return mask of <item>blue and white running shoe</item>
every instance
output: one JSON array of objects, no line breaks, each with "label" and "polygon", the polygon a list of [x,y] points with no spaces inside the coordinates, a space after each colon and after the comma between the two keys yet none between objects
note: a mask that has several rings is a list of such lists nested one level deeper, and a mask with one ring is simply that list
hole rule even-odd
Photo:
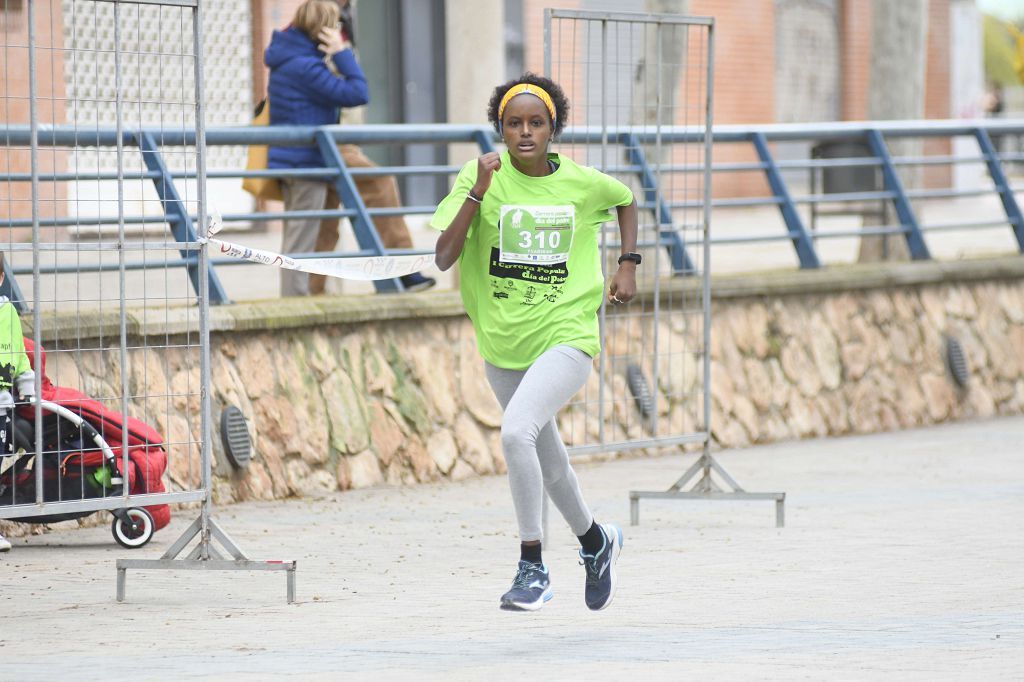
[{"label": "blue and white running shoe", "polygon": [[517,611],[535,611],[540,609],[553,595],[550,585],[548,570],[544,565],[519,560],[518,569],[511,588],[501,597],[501,609]]},{"label": "blue and white running shoe", "polygon": [[585,602],[590,610],[602,610],[610,604],[614,596],[616,588],[616,580],[615,565],[623,544],[623,533],[617,526],[603,523],[600,527],[604,536],[604,544],[601,550],[594,556],[586,555],[581,549],[580,554],[581,563],[586,570]]}]

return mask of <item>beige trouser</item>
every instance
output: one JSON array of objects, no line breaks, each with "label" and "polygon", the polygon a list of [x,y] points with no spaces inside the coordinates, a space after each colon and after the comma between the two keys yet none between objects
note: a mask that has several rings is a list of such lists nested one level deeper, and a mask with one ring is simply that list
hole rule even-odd
[{"label": "beige trouser", "polygon": [[[335,250],[339,237],[339,219],[298,218],[286,220],[281,248],[284,253],[327,252]],[[338,208],[340,201],[333,184],[317,180],[287,179],[282,181],[282,191],[286,210],[317,210]],[[401,200],[394,176],[355,176],[354,181],[363,201],[368,208],[388,208],[401,206]],[[412,241],[404,216],[376,216],[374,223],[385,248],[412,248]],[[320,294],[324,292],[326,277],[281,269],[281,295],[286,296]],[[344,163],[350,168],[377,167],[356,145],[339,145]]]}]

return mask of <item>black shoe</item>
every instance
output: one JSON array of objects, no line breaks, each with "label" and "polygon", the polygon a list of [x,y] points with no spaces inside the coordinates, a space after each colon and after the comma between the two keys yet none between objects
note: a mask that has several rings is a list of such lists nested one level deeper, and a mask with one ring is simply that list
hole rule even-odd
[{"label": "black shoe", "polygon": [[540,609],[553,595],[550,586],[550,582],[547,568],[541,564],[535,564],[527,561],[519,560],[518,569],[511,588],[501,598],[501,609],[505,610],[526,611],[534,611]]},{"label": "black shoe", "polygon": [[585,602],[590,610],[602,610],[610,604],[615,593],[616,585],[615,565],[623,543],[623,536],[621,531],[617,526],[610,524],[602,524],[601,528],[605,541],[601,550],[594,557],[580,552],[581,563],[586,568]]},{"label": "black shoe", "polygon": [[426,290],[436,285],[436,279],[424,276],[420,273],[413,273],[399,278],[407,292],[414,292]]}]

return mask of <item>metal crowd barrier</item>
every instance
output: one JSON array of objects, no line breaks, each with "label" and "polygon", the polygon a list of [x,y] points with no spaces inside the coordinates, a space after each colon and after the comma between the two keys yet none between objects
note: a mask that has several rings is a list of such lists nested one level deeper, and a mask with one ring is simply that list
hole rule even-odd
[{"label": "metal crowd barrier", "polygon": [[[81,518],[102,509],[112,512],[114,540],[126,547],[141,547],[170,520],[169,504],[201,503],[197,518],[158,560],[117,559],[117,601],[124,601],[127,569],[248,570],[286,572],[288,601],[295,597],[295,561],[251,561],[212,517],[213,440],[209,306],[211,295],[224,300],[223,288],[208,261],[209,243],[198,239],[194,223],[206,224],[207,208],[203,34],[205,2],[198,0],[33,0],[6,4],[0,27],[6,80],[0,99],[7,120],[14,116],[28,124],[0,127],[0,204],[6,213],[4,293],[29,314],[4,317],[5,372],[31,377],[20,356],[34,367],[34,392],[16,385],[17,398],[38,397],[16,410],[1,409],[8,436],[0,453],[0,519],[39,524]],[[129,211],[156,216],[140,220],[159,226],[157,239],[128,238]],[[146,266],[140,257],[164,275],[137,287],[129,283],[125,271]],[[31,272],[31,291],[24,297],[13,276]],[[177,167],[190,169],[191,182],[178,189]],[[165,141],[188,126],[191,143]],[[116,215],[90,217],[90,207]],[[117,182],[114,190],[100,183],[101,176]],[[97,271],[116,272],[103,283]],[[76,226],[75,239],[59,228]],[[97,128],[97,121],[114,122],[111,128]],[[60,118],[68,125],[46,125]],[[163,237],[168,225],[175,239]]]},{"label": "metal crowd barrier", "polygon": [[[777,206],[786,229],[775,235],[755,234],[710,238],[711,246],[790,240],[801,268],[821,268],[816,240],[873,235],[903,235],[913,259],[932,258],[926,237],[929,232],[1010,227],[1019,251],[1024,253],[1024,219],[1005,165],[1024,160],[1024,154],[997,151],[993,138],[1024,136],[1024,119],[1008,120],[929,120],[714,126],[713,141],[720,150],[725,145],[749,145],[757,154],[756,162],[714,162],[713,175],[746,172],[763,173],[771,192],[766,196],[714,197],[711,208]],[[285,126],[214,128],[206,129],[207,146],[265,144],[280,146],[317,145],[329,163],[327,168],[249,171],[241,169],[209,170],[207,178],[286,177],[322,178],[335,184],[344,208],[318,211],[254,211],[225,214],[223,221],[252,223],[286,219],[292,216],[350,218],[359,250],[288,255],[299,258],[425,253],[421,250],[385,250],[373,224],[375,215],[431,215],[435,206],[405,206],[395,209],[365,207],[353,182],[359,175],[450,176],[460,169],[450,164],[349,169],[337,151],[337,144],[476,144],[482,152],[494,150],[497,137],[489,127],[453,124],[399,124],[383,125],[304,127]],[[684,244],[674,223],[673,212],[695,207],[692,200],[676,201],[660,192],[658,183],[665,173],[702,174],[702,166],[650,162],[644,148],[657,143],[700,144],[703,136],[699,129],[665,125],[658,129],[638,127],[567,127],[559,142],[573,146],[606,144],[620,149],[622,162],[605,166],[607,172],[634,177],[641,190],[640,208],[661,220],[657,245],[667,249],[673,274],[686,275],[692,268],[687,248],[701,243]],[[163,218],[178,242],[194,242],[196,216],[189,214],[176,188],[176,182],[197,179],[196,171],[171,171],[163,160],[163,150],[195,145],[195,131],[162,129],[123,131],[121,147],[137,147],[148,170],[121,173],[122,180],[152,180],[166,212]],[[898,222],[855,230],[810,231],[797,206],[830,203],[848,204],[866,201],[892,202]],[[914,201],[972,197],[994,193],[999,197],[1006,219],[924,225],[915,212]],[[871,167],[881,172],[881,190],[795,194],[786,174],[796,171],[836,170]],[[907,188],[899,171],[905,167],[983,163],[992,181],[992,189]],[[980,149],[977,155],[928,155],[895,157],[886,141],[903,138],[951,138],[971,137]],[[37,132],[40,147],[117,147],[117,130],[102,128],[90,130],[40,125]],[[859,142],[870,151],[864,156],[778,160],[771,144],[795,142],[818,143],[832,141]],[[236,259],[210,258],[210,303],[223,304],[231,300],[216,275],[216,267],[240,264]],[[32,132],[28,125],[0,127],[0,143],[9,146],[28,146]],[[39,182],[118,179],[115,173],[53,173],[36,175]],[[153,217],[127,215],[89,218],[100,225],[153,224]],[[186,267],[194,286],[198,284],[196,256],[183,249],[181,259],[164,264]],[[12,300],[22,301],[15,277],[31,270],[14,267],[7,270]],[[38,219],[41,227],[69,226],[80,222],[77,216]],[[30,182],[30,173],[0,173],[0,183]],[[31,227],[32,218],[6,218],[0,227]],[[75,272],[118,269],[116,264],[75,265]],[[398,279],[376,282],[378,291],[401,291]],[[122,265],[127,270],[146,269],[146,262],[131,261]],[[42,272],[61,272],[61,266],[55,264]]]}]

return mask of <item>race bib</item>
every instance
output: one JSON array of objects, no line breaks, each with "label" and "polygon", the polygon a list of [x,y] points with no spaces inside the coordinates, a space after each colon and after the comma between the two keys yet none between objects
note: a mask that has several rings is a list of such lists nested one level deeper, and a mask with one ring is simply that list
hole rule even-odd
[{"label": "race bib", "polygon": [[566,262],[570,252],[574,230],[575,214],[573,205],[551,206],[502,205],[499,222],[500,244],[500,261],[507,263],[553,264]]}]

